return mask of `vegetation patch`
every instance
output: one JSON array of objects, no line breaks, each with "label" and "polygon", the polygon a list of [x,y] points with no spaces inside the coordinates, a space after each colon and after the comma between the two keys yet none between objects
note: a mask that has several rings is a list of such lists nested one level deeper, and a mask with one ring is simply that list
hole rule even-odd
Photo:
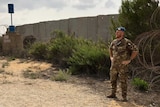
[{"label": "vegetation patch", "polygon": [[66,81],[70,78],[71,74],[71,73],[68,69],[66,70],[62,70],[60,69],[57,74],[53,77],[50,79],[57,81]]},{"label": "vegetation patch", "polygon": [[133,86],[135,86],[135,88],[141,91],[147,91],[148,89],[148,83],[145,81],[139,78],[134,78],[132,82]]},{"label": "vegetation patch", "polygon": [[39,73],[31,71],[32,70],[27,70],[23,71],[23,76],[26,78],[32,79],[36,79],[39,78]]}]

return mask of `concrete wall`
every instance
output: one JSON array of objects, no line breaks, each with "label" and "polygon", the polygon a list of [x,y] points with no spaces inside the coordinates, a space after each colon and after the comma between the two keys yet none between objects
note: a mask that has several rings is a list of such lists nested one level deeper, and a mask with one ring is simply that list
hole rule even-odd
[{"label": "concrete wall", "polygon": [[69,22],[69,32],[72,36],[73,35],[77,37],[81,37],[86,38],[87,36],[87,17],[83,17],[85,18],[78,18],[70,19]]},{"label": "concrete wall", "polygon": [[90,39],[95,41],[99,38],[97,38],[98,34],[97,30],[98,32],[98,26],[97,17],[88,17],[87,20],[87,39]]},{"label": "concrete wall", "polygon": [[7,32],[6,34],[2,36],[2,51],[4,55],[14,55],[19,57],[21,54],[23,50],[23,41],[22,43],[23,39],[22,36],[14,32]]},{"label": "concrete wall", "polygon": [[96,41],[100,38],[106,41],[110,40],[111,38],[109,27],[111,26],[111,19],[117,19],[118,17],[118,15],[101,15],[99,16],[91,17],[87,17],[73,18],[61,20],[53,21],[49,21],[32,24],[29,24],[20,26],[16,26],[16,32],[23,36],[23,38],[24,38],[31,35],[35,37],[37,41],[41,41],[44,42],[48,41],[52,38],[51,33],[52,32],[56,30],[60,30],[69,35],[72,35],[78,37],[82,37],[86,39],[90,39]]},{"label": "concrete wall", "polygon": [[97,34],[98,38],[105,40],[106,41],[107,41],[111,39],[110,30],[109,29],[111,28],[109,28],[111,25],[111,21],[112,17],[113,17],[115,16],[110,16],[102,15],[97,17],[98,25],[97,24],[98,28],[98,34],[97,32],[98,36]]}]

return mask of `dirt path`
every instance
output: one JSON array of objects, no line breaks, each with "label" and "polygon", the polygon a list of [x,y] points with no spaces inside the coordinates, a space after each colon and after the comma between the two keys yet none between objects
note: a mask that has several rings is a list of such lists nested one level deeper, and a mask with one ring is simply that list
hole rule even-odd
[{"label": "dirt path", "polygon": [[23,77],[22,73],[24,70],[31,69],[37,71],[34,69],[43,70],[50,68],[53,65],[43,62],[38,62],[34,61],[22,60],[17,59],[13,61],[8,61],[4,58],[0,60],[0,107],[142,107],[144,106],[139,106],[132,102],[125,102],[117,101],[110,99],[105,98],[105,93],[100,93],[92,89],[86,85],[76,84],[72,82],[57,82],[46,79],[28,79]]}]

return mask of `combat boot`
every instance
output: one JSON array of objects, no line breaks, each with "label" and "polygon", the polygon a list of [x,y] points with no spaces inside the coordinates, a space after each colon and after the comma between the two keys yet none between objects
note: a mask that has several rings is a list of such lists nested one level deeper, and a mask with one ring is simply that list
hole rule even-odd
[{"label": "combat boot", "polygon": [[123,100],[121,101],[126,102],[128,101],[127,98],[128,97],[123,96]]},{"label": "combat boot", "polygon": [[126,92],[122,92],[122,96],[123,100],[121,101],[125,102],[129,101],[127,99],[127,93]]},{"label": "combat boot", "polygon": [[112,95],[107,96],[107,98],[117,98],[115,94],[110,94]]}]

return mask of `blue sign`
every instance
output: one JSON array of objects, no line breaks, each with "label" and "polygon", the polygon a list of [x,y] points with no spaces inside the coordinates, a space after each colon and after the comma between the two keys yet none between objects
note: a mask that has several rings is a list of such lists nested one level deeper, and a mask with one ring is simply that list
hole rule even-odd
[{"label": "blue sign", "polygon": [[9,31],[11,32],[15,32],[15,26],[11,25],[13,26],[9,26]]},{"label": "blue sign", "polygon": [[12,4],[8,4],[8,13],[14,13],[14,5]]}]

